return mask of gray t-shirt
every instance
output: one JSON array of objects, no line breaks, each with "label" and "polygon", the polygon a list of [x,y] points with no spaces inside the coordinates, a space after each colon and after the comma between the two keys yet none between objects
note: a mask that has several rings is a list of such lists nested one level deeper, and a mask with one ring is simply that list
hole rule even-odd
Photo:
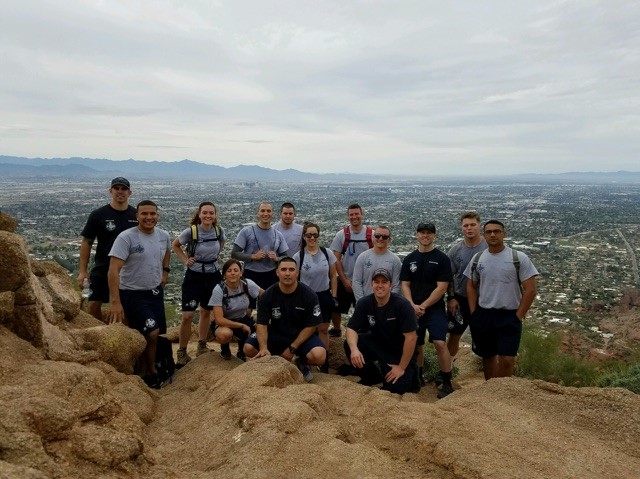
[{"label": "gray t-shirt", "polygon": [[[477,268],[472,279],[472,262],[470,261],[465,270],[464,275],[475,282],[479,280],[479,298],[478,303],[482,308],[491,309],[505,309],[514,310],[518,309],[522,296],[520,291],[517,271],[513,261],[512,251],[511,247],[505,247],[500,253],[491,253],[486,249],[479,258]],[[537,270],[525,253],[517,251],[520,262],[519,278],[521,282],[539,274]]]},{"label": "gray t-shirt", "polygon": [[[241,319],[245,316],[250,304],[250,299],[244,292],[243,286],[240,283],[235,290],[227,290],[228,296],[225,301],[221,282],[214,288],[208,304],[213,307],[219,306],[223,308],[223,314],[226,319],[233,320]],[[260,287],[253,281],[249,279],[244,279],[247,285],[247,292],[250,297],[255,299],[259,296]]]},{"label": "gray t-shirt", "polygon": [[481,241],[476,247],[467,247],[463,240],[462,240],[452,246],[447,254],[450,259],[454,282],[454,286],[455,294],[460,296],[467,297],[466,287],[467,285],[467,279],[464,274],[466,267],[476,253],[483,251],[487,248],[487,244],[483,237]]},{"label": "gray t-shirt", "polygon": [[281,222],[279,222],[274,225],[274,228],[282,234],[288,246],[287,256],[292,257],[300,250],[303,227],[302,225],[296,223],[292,223],[288,229],[283,226]]},{"label": "gray t-shirt", "polygon": [[[345,275],[348,279],[352,279],[353,271],[357,257],[363,252],[369,249],[369,245],[366,241],[366,231],[367,227],[364,225],[359,233],[354,233],[350,225],[351,240],[356,240],[360,242],[351,242],[342,256],[341,262]],[[330,247],[334,252],[341,253],[344,241],[344,229],[340,229],[335,235]]]},{"label": "gray t-shirt", "polygon": [[330,287],[330,283],[329,272],[330,266],[337,262],[335,255],[331,249],[326,249],[329,262],[319,247],[316,254],[312,254],[307,250],[305,250],[303,265],[300,265],[300,252],[296,253],[293,258],[298,265],[300,272],[300,281],[308,286],[316,292],[327,291]]},{"label": "gray t-shirt", "polygon": [[392,292],[400,293],[400,272],[403,264],[397,255],[389,251],[379,255],[372,248],[359,255],[355,263],[352,279],[352,285],[354,294],[356,301],[365,296],[373,292],[371,286],[373,273],[379,268],[383,268],[390,272],[392,277]]},{"label": "gray t-shirt", "polygon": [[[236,245],[242,249],[244,253],[253,254],[260,250],[266,253],[273,251],[279,256],[284,256],[288,249],[288,245],[282,234],[276,230],[273,226],[267,229],[262,229],[256,223],[243,228],[238,234],[234,243]],[[266,256],[263,260],[246,262],[245,269],[257,272],[267,272],[275,269],[275,263]]]},{"label": "gray t-shirt", "polygon": [[[197,225],[198,231],[198,238],[195,250],[195,258],[197,262],[189,267],[192,271],[208,273],[213,273],[219,270],[218,264],[209,262],[216,260],[220,253],[220,242],[226,240],[224,230],[221,226],[219,239],[214,226],[208,231],[203,230],[201,225]],[[187,228],[181,232],[178,238],[180,245],[184,245],[190,243],[192,238],[191,228]]]},{"label": "gray t-shirt", "polygon": [[120,290],[150,290],[158,287],[162,281],[163,267],[163,259],[167,251],[171,251],[171,240],[168,232],[156,227],[151,235],[143,233],[137,227],[125,230],[117,237],[108,256],[124,260],[124,264],[120,272]]}]

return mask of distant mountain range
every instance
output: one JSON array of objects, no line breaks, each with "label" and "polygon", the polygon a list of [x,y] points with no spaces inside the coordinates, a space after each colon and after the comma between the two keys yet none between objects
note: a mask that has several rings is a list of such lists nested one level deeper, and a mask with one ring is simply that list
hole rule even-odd
[{"label": "distant mountain range", "polygon": [[[253,165],[241,165],[228,168],[187,160],[172,162],[129,160],[119,161],[89,158],[30,158],[0,155],[0,178],[37,178],[50,179],[61,178],[76,179],[111,178],[117,176],[195,180],[285,182],[318,181],[344,182],[349,181],[404,180],[442,182],[454,180],[465,182],[478,182],[479,178],[475,176],[421,177],[417,175],[406,176],[341,173],[342,174],[322,174],[308,173],[293,169],[279,170]],[[570,172],[558,174],[522,174],[505,176],[481,177],[482,182],[497,181],[555,183],[618,183],[631,184],[640,183],[640,172],[617,171],[619,172]]]}]

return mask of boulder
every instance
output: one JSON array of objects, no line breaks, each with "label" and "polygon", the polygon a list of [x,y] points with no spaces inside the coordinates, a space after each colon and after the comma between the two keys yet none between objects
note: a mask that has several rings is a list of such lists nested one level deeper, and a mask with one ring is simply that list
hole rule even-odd
[{"label": "boulder", "polygon": [[0,231],[3,231],[13,233],[17,226],[17,220],[8,214],[0,211]]}]

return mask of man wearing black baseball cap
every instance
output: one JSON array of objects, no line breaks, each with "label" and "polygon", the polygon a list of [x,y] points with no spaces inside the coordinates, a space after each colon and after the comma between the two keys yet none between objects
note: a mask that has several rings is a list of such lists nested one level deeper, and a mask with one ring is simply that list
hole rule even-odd
[{"label": "man wearing black baseball cap", "polygon": [[418,243],[418,248],[404,258],[400,276],[402,292],[404,296],[411,304],[415,315],[418,319],[418,337],[417,341],[418,361],[418,379],[422,382],[424,355],[425,333],[429,330],[429,341],[433,343],[437,354],[443,384],[438,393],[438,398],[442,398],[453,392],[451,380],[451,358],[445,342],[448,328],[448,321],[445,308],[444,297],[449,284],[452,280],[452,274],[450,260],[445,253],[435,248],[436,227],[433,223],[423,222],[416,227],[416,236]]},{"label": "man wearing black baseball cap", "polygon": [[[79,272],[77,282],[83,290],[85,281],[89,282],[91,291],[89,296],[88,313],[102,321],[101,303],[109,301],[109,291],[107,277],[109,266],[109,258],[108,254],[116,238],[121,232],[138,224],[136,217],[136,209],[128,204],[129,198],[132,194],[129,181],[121,176],[112,179],[109,191],[112,198],[108,204],[91,212],[84,228],[81,233],[82,237],[80,249]],[[98,239],[94,261],[94,265],[89,276],[88,270],[90,255],[93,243],[96,238]]]},{"label": "man wearing black baseball cap", "polygon": [[[416,360],[415,349],[417,336],[415,314],[410,303],[399,294],[392,292],[392,275],[388,270],[380,268],[374,271],[371,285],[373,292],[360,299],[347,326],[345,344],[345,352],[356,372],[361,377],[360,384],[371,386],[383,382],[382,388],[394,393],[417,392],[420,388],[416,378]],[[376,360],[379,364],[379,369],[375,364]]]}]

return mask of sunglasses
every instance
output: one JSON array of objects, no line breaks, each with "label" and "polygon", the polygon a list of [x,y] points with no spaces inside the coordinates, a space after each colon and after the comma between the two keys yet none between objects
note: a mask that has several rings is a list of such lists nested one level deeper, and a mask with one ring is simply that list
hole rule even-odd
[{"label": "sunglasses", "polygon": [[379,234],[375,233],[377,234],[374,234],[374,238],[378,239],[387,240],[390,238],[390,235]]},{"label": "sunglasses", "polygon": [[319,234],[317,233],[305,233],[305,238],[318,238],[319,236]]}]

